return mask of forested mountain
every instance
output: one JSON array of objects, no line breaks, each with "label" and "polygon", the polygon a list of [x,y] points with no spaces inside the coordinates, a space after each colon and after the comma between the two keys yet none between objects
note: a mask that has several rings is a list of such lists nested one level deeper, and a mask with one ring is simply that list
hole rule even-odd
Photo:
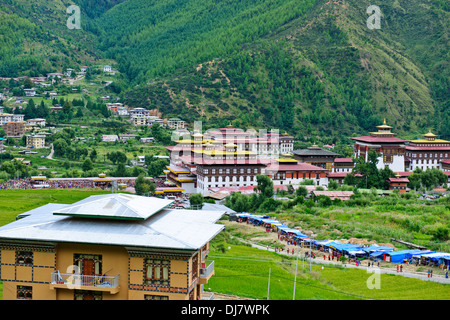
[{"label": "forested mountain", "polygon": [[[122,91],[124,101],[130,105],[158,109],[166,116],[178,116],[190,121],[207,120],[208,126],[226,125],[230,122],[245,127],[275,127],[312,139],[328,136],[333,142],[353,134],[368,133],[386,117],[397,133],[415,136],[430,128],[442,137],[450,138],[449,5],[447,0],[388,0],[377,3],[382,12],[380,29],[368,29],[366,22],[370,15],[366,10],[373,2],[366,0],[145,0],[73,0],[83,11],[83,30],[79,34],[52,27],[55,22],[68,17],[64,10],[55,15],[55,5],[67,6],[71,1],[47,0],[6,0],[0,11],[7,19],[0,19],[0,32],[7,35],[0,40],[9,44],[0,50],[0,77],[19,63],[16,73],[32,70],[36,73],[48,67],[103,57],[116,60],[120,71],[127,76],[130,85]],[[49,12],[46,20],[32,12]],[[48,36],[52,40],[44,47]],[[37,67],[30,67],[37,61]]]},{"label": "forested mountain", "polygon": [[[96,52],[96,36],[86,30],[71,30],[67,28],[67,20],[70,16],[67,12],[67,7],[74,2],[56,0],[2,0],[0,4],[0,77],[33,76],[44,75],[49,72],[61,71],[62,69],[84,64],[88,61],[93,61],[101,55]],[[84,26],[89,23],[88,18],[82,20]]]}]

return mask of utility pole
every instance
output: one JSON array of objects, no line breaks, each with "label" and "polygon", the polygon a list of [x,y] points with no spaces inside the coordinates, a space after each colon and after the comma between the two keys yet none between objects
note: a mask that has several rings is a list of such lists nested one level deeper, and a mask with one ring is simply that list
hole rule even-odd
[{"label": "utility pole", "polygon": [[268,285],[267,300],[269,300],[269,296],[270,286],[270,276],[271,270],[269,267],[269,276]]},{"label": "utility pole", "polygon": [[310,241],[310,251],[309,255],[310,261],[310,273],[311,271],[311,261],[312,257],[310,256],[312,256],[311,245],[311,239]]},{"label": "utility pole", "polygon": [[305,260],[304,257],[305,259],[304,252],[304,242],[302,242],[302,254],[303,268],[303,273],[304,271]]},{"label": "utility pole", "polygon": [[295,296],[296,284],[297,274],[298,258],[299,249],[297,249],[297,257],[296,261],[295,276],[294,283],[293,296],[293,300],[295,300]]}]

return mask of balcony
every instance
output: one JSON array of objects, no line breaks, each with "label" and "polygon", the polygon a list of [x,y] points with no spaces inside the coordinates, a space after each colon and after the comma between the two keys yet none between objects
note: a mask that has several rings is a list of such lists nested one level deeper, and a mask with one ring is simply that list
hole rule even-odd
[{"label": "balcony", "polygon": [[93,275],[71,274],[62,274],[57,271],[51,273],[51,279],[50,288],[52,289],[59,288],[63,289],[82,290],[86,290],[108,292],[115,295],[119,290],[119,275],[113,276],[99,276]]},{"label": "balcony", "polygon": [[200,284],[206,284],[210,278],[214,275],[214,261],[210,261],[208,266],[206,266],[206,263],[202,263],[202,267],[200,269]]}]

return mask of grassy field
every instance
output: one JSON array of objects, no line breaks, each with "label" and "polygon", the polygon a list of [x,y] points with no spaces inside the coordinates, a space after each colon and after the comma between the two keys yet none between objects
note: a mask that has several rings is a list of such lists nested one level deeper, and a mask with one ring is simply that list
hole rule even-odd
[{"label": "grassy field", "polygon": [[45,190],[0,190],[0,226],[1,226],[14,221],[17,215],[49,203],[60,203],[71,204],[92,195],[111,193],[108,191],[103,191],[98,189],[92,190],[62,189],[58,190],[52,189],[47,189]]},{"label": "grassy field", "polygon": [[[13,222],[17,215],[49,203],[60,203],[71,204],[92,195],[111,193],[110,191],[92,190],[77,190],[69,189],[53,190],[47,189],[45,190],[0,190],[0,226]],[[3,286],[1,281],[0,284],[0,300],[3,300]]]},{"label": "grassy field", "polygon": [[[227,227],[211,244],[209,259],[215,261],[215,274],[205,286],[205,290],[235,295],[248,298],[265,300],[269,290],[269,300],[291,300],[293,296],[296,261],[294,257],[287,257],[271,252],[248,247],[230,237],[233,229]],[[407,278],[401,276],[381,275],[381,289],[369,289],[366,283],[370,275],[365,270],[347,269],[339,266],[321,265],[312,265],[312,272],[309,272],[309,263],[305,264],[304,271],[302,261],[299,260],[295,295],[295,299],[316,300],[358,300],[375,299],[386,300],[397,299],[427,300],[450,299],[450,293],[449,286],[436,283]],[[109,191],[91,190],[0,190],[0,226],[14,221],[17,215],[48,203],[73,203],[92,195],[109,193]],[[2,285],[0,281],[0,300],[2,296]]]},{"label": "grassy field", "polygon": [[[269,300],[292,300],[294,287],[296,261],[295,257],[285,257],[273,252],[268,252],[242,245],[222,243],[215,243],[208,258],[215,261],[215,274],[205,286],[205,290],[236,295],[242,297],[265,300],[269,291]],[[303,271],[303,264],[300,258],[298,265],[297,280],[295,286],[295,300],[365,300],[369,299],[384,300],[450,300],[450,293],[449,286],[441,284],[393,275],[380,274],[380,289],[369,289],[367,285],[368,278],[373,274],[360,270],[328,265],[321,266],[312,264],[311,273],[307,260]],[[225,252],[219,249],[220,247],[224,248]],[[269,271],[270,273],[270,286],[269,283]]]}]

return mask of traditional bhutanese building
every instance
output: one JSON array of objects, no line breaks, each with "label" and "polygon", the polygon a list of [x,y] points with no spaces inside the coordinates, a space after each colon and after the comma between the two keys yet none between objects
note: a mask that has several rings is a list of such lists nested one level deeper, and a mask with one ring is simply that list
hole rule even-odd
[{"label": "traditional bhutanese building", "polygon": [[256,176],[262,173],[268,160],[258,158],[255,152],[243,150],[237,150],[236,144],[228,143],[223,146],[210,143],[206,143],[202,149],[193,149],[191,156],[183,156],[179,158],[181,161],[180,167],[190,168],[190,172],[196,176],[196,191],[203,194],[209,193],[209,188],[216,187],[228,187],[257,186]]},{"label": "traditional bhutanese building", "polygon": [[205,135],[205,139],[210,139],[212,143],[224,144],[229,143],[236,144],[236,148],[240,151],[243,150],[255,152],[261,157],[276,159],[282,154],[292,152],[294,144],[294,137],[285,132],[280,135],[275,129],[268,132],[261,132],[259,136],[255,130],[251,130],[245,131],[241,129],[233,127],[230,125],[225,128],[221,128],[217,130],[208,131]]},{"label": "traditional bhutanese building", "polygon": [[298,160],[290,158],[285,155],[285,157],[272,161],[272,163],[266,167],[266,173],[271,179],[275,185],[299,185],[303,181],[307,179],[312,179],[315,185],[328,185],[327,170],[321,167],[312,165],[308,163],[301,162]]},{"label": "traditional bhutanese building", "polygon": [[[342,186],[347,175],[352,174],[351,172],[328,172],[327,174],[328,182],[330,182],[332,180],[336,181],[340,186]],[[363,176],[360,174],[354,174],[356,178],[360,178]]]},{"label": "traditional bhutanese building", "polygon": [[209,242],[225,227],[216,223],[225,211],[196,211],[167,208],[174,202],[169,200],[125,194],[106,194],[92,196],[73,204],[51,203],[21,214],[16,221],[0,227],[0,279],[3,283],[3,299],[8,300],[197,300],[205,298],[203,287],[214,273],[214,261],[205,262],[209,252]]},{"label": "traditional bhutanese building", "polygon": [[406,147],[405,156],[405,171],[414,171],[417,167],[423,170],[435,168],[439,169],[442,167],[441,162],[446,160],[450,160],[450,141],[439,139],[437,139],[437,135],[430,132],[423,135],[423,139],[411,140]]},{"label": "traditional bhutanese building", "polygon": [[398,172],[405,171],[405,145],[407,141],[402,139],[396,138],[394,133],[391,132],[392,127],[387,125],[385,120],[383,125],[377,126],[378,132],[371,132],[369,136],[351,137],[355,142],[354,147],[354,157],[356,158],[363,157],[365,161],[368,161],[368,155],[370,150],[373,149],[382,155],[378,158],[377,168],[381,169],[388,167],[394,172]]},{"label": "traditional bhutanese building", "polygon": [[187,193],[197,193],[197,176],[191,172],[190,168],[184,166],[168,165],[164,171],[166,175],[166,184],[169,186],[175,186],[179,188]]},{"label": "traditional bhutanese building", "polygon": [[[184,136],[184,139],[178,140],[176,146],[165,147],[170,153],[171,162],[165,171],[168,185],[175,185],[184,189],[188,193],[198,192],[204,194],[209,193],[209,188],[257,186],[256,176],[264,173],[264,169],[279,152],[281,146],[285,151],[291,148],[285,144],[293,144],[293,137],[284,134],[282,139],[274,133],[257,138],[255,132],[248,132],[229,126],[228,127],[208,132],[205,135],[195,130],[192,136]],[[284,142],[280,144],[280,140]]]},{"label": "traditional bhutanese building", "polygon": [[448,160],[441,160],[440,163],[440,167],[439,169],[443,171],[450,171],[450,159]]},{"label": "traditional bhutanese building", "polygon": [[354,160],[351,158],[335,158],[334,161],[333,172],[352,172],[354,165]]},{"label": "traditional bhutanese building", "polygon": [[334,160],[340,156],[339,154],[331,151],[327,150],[321,148],[316,145],[311,146],[305,149],[301,149],[293,151],[294,158],[302,162],[306,163],[326,169],[329,171],[333,171],[333,166]]},{"label": "traditional bhutanese building", "polygon": [[401,193],[405,193],[407,190],[407,184],[409,183],[409,179],[407,178],[398,177],[394,178],[390,178],[388,179],[389,185],[389,190],[398,190],[400,194]]}]

